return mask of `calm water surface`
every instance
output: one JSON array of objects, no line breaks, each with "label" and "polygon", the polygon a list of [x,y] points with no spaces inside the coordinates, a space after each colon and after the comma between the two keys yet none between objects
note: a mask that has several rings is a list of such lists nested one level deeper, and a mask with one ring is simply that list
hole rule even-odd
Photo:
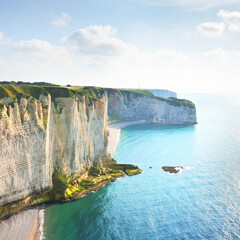
[{"label": "calm water surface", "polygon": [[[118,162],[137,164],[144,172],[140,175],[122,178],[98,191],[89,195],[82,199],[69,203],[52,205],[46,208],[44,230],[45,239],[50,240],[60,239],[68,240],[119,240],[184,239],[240,239],[240,100],[236,97],[209,95],[191,95],[182,97],[190,99],[197,105],[198,125],[185,127],[177,126],[163,126],[155,124],[147,124],[130,126],[122,130],[119,144],[114,157]],[[185,166],[190,168],[177,175],[170,175],[160,168],[165,165],[170,166]]]}]

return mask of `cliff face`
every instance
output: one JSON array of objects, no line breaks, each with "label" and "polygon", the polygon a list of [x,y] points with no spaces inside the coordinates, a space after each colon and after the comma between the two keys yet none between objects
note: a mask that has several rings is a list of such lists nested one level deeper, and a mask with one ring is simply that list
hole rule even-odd
[{"label": "cliff face", "polygon": [[0,207],[18,200],[22,200],[33,194],[38,194],[52,189],[53,184],[52,179],[55,170],[68,176],[73,175],[79,176],[89,169],[96,159],[108,160],[107,148],[108,140],[108,133],[107,126],[108,122],[125,121],[147,121],[163,123],[186,124],[196,124],[196,108],[191,102],[184,100],[158,98],[148,92],[93,88],[73,88],[17,86],[13,85],[0,85],[0,201]]},{"label": "cliff face", "polygon": [[52,105],[51,109],[48,130],[49,128],[49,136],[47,149],[50,161],[52,164],[53,168],[57,168],[68,174],[76,173],[76,175],[80,175],[91,166],[95,159],[107,157],[107,150],[106,152],[107,144],[107,107],[106,109],[107,98],[106,93],[101,99],[94,101],[91,106],[85,97],[81,97],[81,99],[65,98],[56,98],[54,106]]},{"label": "cliff face", "polygon": [[108,157],[106,151],[107,143],[107,96],[105,93],[102,97],[90,103],[89,98],[82,96],[71,98],[55,98],[53,102],[50,95],[46,96],[40,94],[39,101],[32,98],[27,99],[21,98],[19,102],[14,102],[9,98],[3,98],[0,102],[4,105],[0,112],[0,157],[1,161],[0,172],[0,205],[22,199],[33,193],[40,193],[52,187],[52,175],[54,170],[58,170],[69,175],[74,174],[80,175],[91,166],[95,159]]},{"label": "cliff face", "polygon": [[[27,101],[27,99],[21,99],[20,103],[14,103],[14,105],[4,106],[0,114],[0,157],[1,161],[0,174],[0,205],[19,199],[26,197],[29,193],[42,191],[48,187],[51,180],[49,169],[49,162],[46,158],[46,138],[47,134],[43,124],[43,113],[41,104],[34,101]],[[11,99],[4,98],[1,102],[11,102]]]},{"label": "cliff face", "polygon": [[123,90],[119,91],[114,91],[114,90],[108,93],[109,99],[108,110],[109,120],[110,122],[127,121],[145,121],[162,123],[167,124],[196,124],[196,109],[193,103],[189,101],[185,100],[173,99],[168,99],[160,98],[149,95],[140,94],[140,93]]}]

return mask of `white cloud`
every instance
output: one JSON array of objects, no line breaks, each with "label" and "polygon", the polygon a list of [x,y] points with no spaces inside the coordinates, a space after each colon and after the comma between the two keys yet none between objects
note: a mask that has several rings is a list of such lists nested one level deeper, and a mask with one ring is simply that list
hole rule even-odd
[{"label": "white cloud", "polygon": [[5,62],[1,57],[0,60],[0,65],[4,64]]},{"label": "white cloud", "polygon": [[230,61],[230,59],[229,52],[221,48],[217,48],[219,49],[209,50],[211,51],[206,51],[202,54],[204,54],[204,56],[210,57],[215,61],[222,63],[225,63]]},{"label": "white cloud", "polygon": [[31,39],[33,40],[25,41],[21,41],[18,43],[14,43],[11,49],[15,53],[19,55],[31,57],[35,59],[43,60],[49,62],[58,61],[62,61],[66,63],[70,63],[71,60],[68,53],[63,46],[55,46],[45,41],[42,41],[38,39]]},{"label": "white cloud", "polygon": [[185,7],[197,10],[201,10],[209,8],[223,6],[232,4],[237,3],[239,3],[239,0],[141,0],[144,2],[148,4],[154,5],[165,6],[170,6],[174,7],[176,6],[181,7]]},{"label": "white cloud", "polygon": [[217,14],[217,16],[221,18],[224,21],[222,22],[206,22],[201,24],[196,27],[196,31],[205,37],[211,38],[215,37],[219,37],[223,36],[224,30],[225,30],[225,26],[228,26],[229,31],[234,32],[240,32],[240,12],[238,11],[234,11],[230,12],[225,10],[220,10]]},{"label": "white cloud", "polygon": [[1,41],[4,37],[4,35],[1,31],[0,33],[0,39]]},{"label": "white cloud", "polygon": [[53,17],[52,25],[59,26],[66,26],[68,22],[70,22],[72,18],[71,17],[71,16],[66,13],[62,12],[64,13],[61,13],[61,17]]},{"label": "white cloud", "polygon": [[236,57],[240,57],[240,51],[232,51],[232,55]]},{"label": "white cloud", "polygon": [[227,24],[228,24],[228,29],[233,32],[240,32],[240,12],[238,11],[232,11],[232,12],[224,10],[220,10],[217,15]]},{"label": "white cloud", "polygon": [[90,55],[103,56],[115,56],[124,55],[125,53],[129,53],[135,50],[134,45],[125,42],[115,37],[117,30],[110,25],[102,26],[93,25],[95,26],[90,26],[86,28],[80,29],[73,33],[73,35],[67,38],[64,38],[62,42],[66,45],[69,49],[74,50],[82,54]]},{"label": "white cloud", "polygon": [[240,58],[240,51],[234,50],[225,50],[221,48],[218,48],[213,50],[207,51],[206,50],[203,54],[204,56],[209,57],[214,61],[217,62],[224,64],[228,62],[239,62]]},{"label": "white cloud", "polygon": [[210,22],[206,22],[201,24],[196,27],[196,31],[205,37],[211,38],[216,37],[221,37],[223,34],[225,28],[225,24],[224,23]]}]

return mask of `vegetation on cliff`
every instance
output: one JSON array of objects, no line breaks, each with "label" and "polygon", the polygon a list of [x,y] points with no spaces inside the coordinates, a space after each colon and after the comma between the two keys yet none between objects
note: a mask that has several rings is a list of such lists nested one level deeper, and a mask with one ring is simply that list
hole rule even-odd
[{"label": "vegetation on cliff", "polygon": [[18,100],[23,97],[29,99],[30,97],[34,98],[38,100],[41,94],[47,96],[49,93],[53,99],[61,97],[64,98],[79,96],[86,96],[93,99],[97,99],[97,98],[101,97],[104,92],[104,89],[95,87],[69,87],[47,86],[41,86],[23,85],[1,84],[0,85],[0,99],[5,97],[9,97],[13,100]]},{"label": "vegetation on cliff", "polygon": [[53,181],[53,188],[52,190],[54,194],[54,200],[57,201],[61,200],[62,201],[77,199],[81,197],[91,191],[96,190],[106,184],[114,181],[118,178],[126,175],[131,176],[136,175],[142,173],[142,170],[138,168],[139,167],[134,165],[128,164],[119,164],[113,160],[109,160],[100,164],[96,160],[91,167],[88,172],[79,177],[73,174],[69,176],[60,172],[59,170],[55,170],[52,177]]},{"label": "vegetation on cliff", "polygon": [[89,105],[91,105],[93,100],[99,99],[103,95],[105,91],[109,94],[114,93],[127,97],[128,99],[133,98],[143,97],[144,96],[156,99],[177,107],[183,106],[186,107],[195,108],[195,105],[191,101],[183,99],[171,98],[156,97],[150,92],[146,90],[136,89],[117,89],[94,87],[72,87],[50,86],[48,85],[44,86],[43,84],[38,86],[34,84],[35,85],[30,85],[22,84],[24,85],[14,84],[0,84],[0,99],[5,97],[9,97],[13,100],[18,100],[23,97],[29,99],[30,97],[34,98],[38,100],[40,95],[46,95],[50,94],[53,101],[55,99],[60,97],[64,98],[71,97],[73,98],[77,96],[84,96],[88,97],[89,101]]}]

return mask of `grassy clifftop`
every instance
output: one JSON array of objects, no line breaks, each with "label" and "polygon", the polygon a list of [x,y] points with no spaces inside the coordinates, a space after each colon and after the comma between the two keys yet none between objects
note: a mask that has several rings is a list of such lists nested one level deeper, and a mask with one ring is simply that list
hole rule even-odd
[{"label": "grassy clifftop", "polygon": [[195,108],[195,105],[191,101],[183,99],[171,98],[156,97],[150,92],[146,90],[136,89],[113,89],[109,88],[89,87],[72,87],[50,86],[24,85],[5,84],[0,84],[0,99],[6,97],[10,97],[14,101],[18,100],[23,97],[24,98],[30,98],[39,99],[39,95],[46,95],[50,94],[53,100],[59,97],[65,97],[86,96],[91,99],[96,99],[102,96],[105,91],[109,94],[113,93],[117,93],[128,98],[133,97],[137,97],[146,96],[152,98],[158,99],[159,101],[163,101],[169,104],[177,107],[184,106],[192,108]]},{"label": "grassy clifftop", "polygon": [[39,99],[40,95],[45,95],[46,97],[49,93],[53,99],[60,97],[66,98],[69,97],[82,96],[86,96],[93,99],[101,97],[104,92],[104,89],[95,87],[71,87],[49,86],[43,86],[23,85],[1,84],[0,85],[0,99],[6,97],[10,97],[13,101],[18,100],[23,97],[24,98],[30,98]]}]

